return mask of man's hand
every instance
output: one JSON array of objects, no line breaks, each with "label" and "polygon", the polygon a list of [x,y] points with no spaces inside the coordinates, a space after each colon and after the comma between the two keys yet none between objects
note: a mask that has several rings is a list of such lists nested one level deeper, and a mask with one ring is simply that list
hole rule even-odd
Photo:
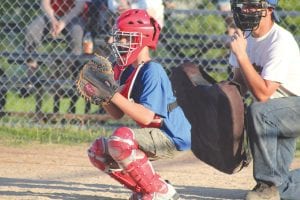
[{"label": "man's hand", "polygon": [[55,38],[59,36],[59,35],[66,26],[66,24],[63,20],[59,20],[53,27],[53,32],[51,32],[53,38]]},{"label": "man's hand", "polygon": [[247,55],[246,49],[247,45],[247,41],[244,36],[243,32],[239,29],[238,28],[232,36],[231,35],[231,40],[230,44],[231,50],[235,55],[237,58],[238,59],[243,57]]}]

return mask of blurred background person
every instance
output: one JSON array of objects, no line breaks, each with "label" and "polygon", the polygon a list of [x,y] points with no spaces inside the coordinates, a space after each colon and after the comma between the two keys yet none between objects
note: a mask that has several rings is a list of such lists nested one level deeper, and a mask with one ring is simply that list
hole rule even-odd
[{"label": "blurred background person", "polygon": [[161,27],[161,29],[164,25],[164,4],[163,0],[108,0],[108,8],[114,13],[118,15],[125,11],[129,9],[145,9],[150,16],[154,18],[158,22]]},{"label": "blurred background person", "polygon": [[49,33],[53,38],[57,38],[62,33],[66,35],[70,43],[70,48],[72,52],[77,55],[80,55],[82,51],[82,39],[84,31],[85,25],[85,14],[87,10],[87,6],[86,2],[89,2],[89,0],[41,0],[41,8],[44,12],[44,13],[36,17],[28,26],[26,30],[25,39],[25,50],[28,52],[33,52],[39,44],[40,45],[43,38],[45,36]]},{"label": "blurred background person", "polygon": [[219,11],[221,11],[225,13],[221,15],[224,19],[226,27],[226,35],[227,33],[230,37],[234,33],[236,28],[235,25],[231,11],[231,5],[230,0],[214,0],[213,2],[215,3]]},{"label": "blurred background person", "polygon": [[[28,26],[26,30],[25,37],[25,51],[28,53],[34,53],[41,44],[45,37],[49,35],[54,39],[60,38],[63,34],[67,43],[67,47],[66,51],[71,53],[75,55],[82,55],[82,38],[83,38],[86,21],[86,14],[88,9],[88,5],[87,3],[91,0],[41,0],[40,6],[43,13],[37,16]],[[64,74],[68,73],[72,75],[66,78],[72,78],[73,80],[76,78],[78,71],[80,67],[80,63],[69,61],[71,60],[65,60],[62,57],[63,68],[56,67],[56,69],[51,71],[52,75],[59,74],[55,72],[59,70],[60,77],[54,77],[57,78],[65,78]],[[79,97],[75,91],[71,96],[70,108],[67,110],[75,114],[75,104]],[[32,68],[29,62],[26,62],[29,72]],[[33,58],[28,58],[27,60],[33,61],[30,63],[36,63]],[[58,104],[56,97],[54,104]],[[53,112],[57,112],[56,107]],[[38,64],[35,68],[39,68]]]}]

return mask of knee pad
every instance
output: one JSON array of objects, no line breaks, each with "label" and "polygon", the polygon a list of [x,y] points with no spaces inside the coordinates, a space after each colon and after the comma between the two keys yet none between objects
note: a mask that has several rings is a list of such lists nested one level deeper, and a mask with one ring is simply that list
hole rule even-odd
[{"label": "knee pad", "polygon": [[122,171],[122,170],[119,166],[112,158],[108,153],[107,148],[107,139],[101,137],[97,139],[96,139],[88,150],[88,155],[91,162],[95,167],[106,173],[129,189],[130,189],[136,192],[140,192],[140,188],[139,187],[136,183],[130,176],[130,175]]},{"label": "knee pad", "polygon": [[109,158],[107,148],[107,141],[105,138],[101,137],[100,137],[93,142],[91,146],[88,150],[88,154],[90,161],[94,166],[102,171],[108,171],[109,169],[108,170],[109,164],[108,166],[109,160]]},{"label": "knee pad", "polygon": [[131,159],[129,160],[134,159],[134,152],[138,149],[138,145],[134,137],[134,133],[130,128],[126,127],[120,127],[115,130],[113,134],[109,137],[107,144],[108,144],[108,149],[109,153],[114,160],[118,162],[124,160],[128,158]]},{"label": "knee pad", "polygon": [[247,122],[246,126],[253,126],[255,121],[259,121],[257,122],[264,121],[262,120],[264,117],[264,112],[266,112],[262,106],[262,104],[257,102],[255,102],[247,108],[246,116]]}]

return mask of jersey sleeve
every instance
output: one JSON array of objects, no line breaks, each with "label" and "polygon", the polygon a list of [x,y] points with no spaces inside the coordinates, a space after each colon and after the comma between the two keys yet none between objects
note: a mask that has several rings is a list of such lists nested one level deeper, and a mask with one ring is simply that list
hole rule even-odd
[{"label": "jersey sleeve", "polygon": [[162,117],[166,117],[167,113],[167,88],[165,84],[167,84],[167,80],[164,80],[167,76],[165,72],[162,67],[160,67],[157,65],[152,65],[148,67],[147,67],[142,74],[141,79],[142,84],[141,91],[142,89],[141,94],[139,100],[141,104],[154,112],[158,115]]}]

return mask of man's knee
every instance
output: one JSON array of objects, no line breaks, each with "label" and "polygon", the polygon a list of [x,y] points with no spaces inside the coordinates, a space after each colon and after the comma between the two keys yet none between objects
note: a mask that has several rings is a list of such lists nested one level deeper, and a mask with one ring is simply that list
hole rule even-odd
[{"label": "man's knee", "polygon": [[247,111],[247,115],[248,119],[254,119],[262,116],[264,112],[264,103],[259,102],[255,102],[253,103],[248,107]]},{"label": "man's knee", "polygon": [[250,139],[254,139],[261,136],[266,133],[261,129],[265,126],[264,124],[268,118],[269,117],[265,114],[268,113],[268,106],[266,106],[266,103],[259,102],[255,102],[249,106],[247,110],[247,124],[246,122],[247,133]]},{"label": "man's knee", "polygon": [[122,161],[135,155],[132,154],[138,149],[138,145],[135,139],[134,134],[134,133],[130,128],[126,127],[120,127],[115,130],[113,134],[109,137],[108,142],[108,149],[109,153],[114,160],[118,162],[118,161]]}]

